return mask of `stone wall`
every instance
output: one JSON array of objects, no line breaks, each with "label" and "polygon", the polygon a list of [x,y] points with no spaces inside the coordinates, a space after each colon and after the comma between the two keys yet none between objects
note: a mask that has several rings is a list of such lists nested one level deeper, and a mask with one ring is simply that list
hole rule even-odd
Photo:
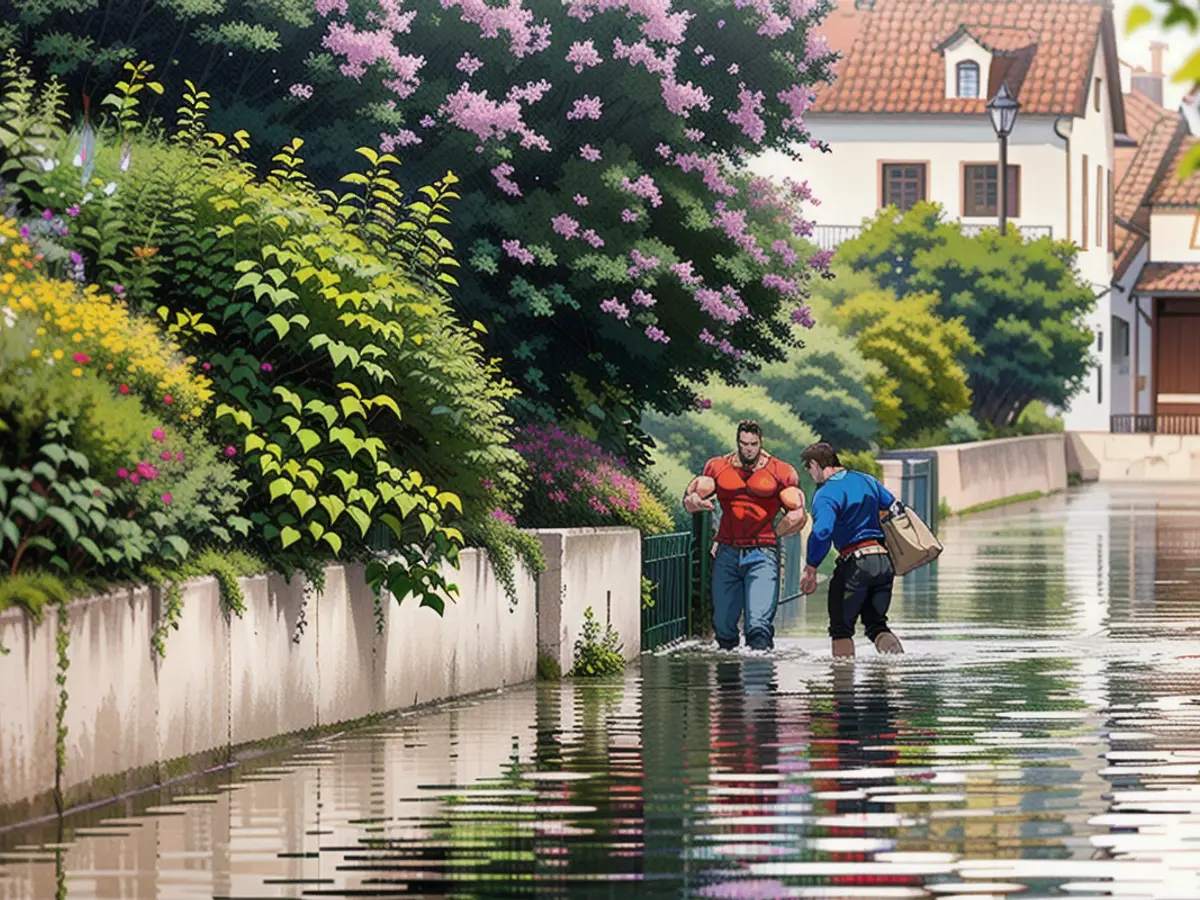
[{"label": "stone wall", "polygon": [[553,661],[565,675],[573,664],[574,646],[584,623],[585,610],[590,607],[601,628],[610,624],[620,637],[626,660],[637,658],[641,651],[641,535],[635,528],[575,528],[538,531],[547,563],[546,571],[539,577],[538,593],[539,597],[538,637],[539,650]]},{"label": "stone wall", "polygon": [[932,448],[938,454],[938,477],[940,497],[955,512],[1008,498],[1037,492],[1048,494],[1067,488],[1066,439],[1062,433],[950,445]]},{"label": "stone wall", "polygon": [[[312,591],[300,577],[289,584],[278,575],[244,579],[246,610],[242,617],[224,615],[215,579],[199,579],[184,586],[180,629],[167,634],[165,658],[154,657],[150,642],[163,600],[157,590],[136,587],[70,603],[64,789],[69,803],[97,799],[162,780],[170,762],[205,755],[220,763],[241,745],[528,681],[537,675],[539,612],[561,637],[563,672],[569,669],[586,605],[620,632],[628,659],[640,653],[640,535],[632,528],[540,531],[556,569],[541,576],[540,597],[533,577],[517,564],[518,604],[510,604],[482,551],[463,551],[460,571],[444,573],[461,591],[442,616],[410,599],[399,605],[385,596],[383,632],[377,635],[372,596],[359,567],[329,567],[323,592]],[[59,613],[51,608],[36,626],[21,609],[0,612],[0,644],[11,652],[0,656],[0,682],[7,694],[0,706],[0,822],[11,821],[53,790],[55,782],[56,634]]]},{"label": "stone wall", "polygon": [[1101,432],[1072,432],[1067,435],[1068,462],[1070,470],[1086,481],[1187,481],[1200,480],[1200,436],[1191,435],[1119,434]]}]

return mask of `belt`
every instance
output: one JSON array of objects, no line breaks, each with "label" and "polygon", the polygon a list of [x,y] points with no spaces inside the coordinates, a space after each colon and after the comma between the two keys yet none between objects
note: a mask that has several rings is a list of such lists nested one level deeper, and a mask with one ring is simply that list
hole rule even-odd
[{"label": "belt", "polygon": [[844,560],[853,557],[857,557],[866,555],[885,554],[888,552],[886,547],[876,539],[869,539],[846,546],[839,551],[839,560]]}]

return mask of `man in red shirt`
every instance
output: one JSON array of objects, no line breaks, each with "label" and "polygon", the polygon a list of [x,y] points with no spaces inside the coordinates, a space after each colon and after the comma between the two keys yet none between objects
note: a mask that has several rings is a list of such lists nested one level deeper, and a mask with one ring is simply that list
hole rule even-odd
[{"label": "man in red shirt", "polygon": [[[690,482],[682,500],[688,513],[714,509],[714,494],[722,512],[712,570],[713,621],[717,642],[724,649],[734,649],[739,643],[738,623],[744,611],[745,642],[752,650],[772,650],[779,577],[778,538],[798,532],[806,522],[805,502],[796,469],[763,451],[761,427],[754,421],[742,421],[737,428],[738,451],[708,460],[702,474]],[[776,531],[773,524],[781,510],[787,510]]]}]

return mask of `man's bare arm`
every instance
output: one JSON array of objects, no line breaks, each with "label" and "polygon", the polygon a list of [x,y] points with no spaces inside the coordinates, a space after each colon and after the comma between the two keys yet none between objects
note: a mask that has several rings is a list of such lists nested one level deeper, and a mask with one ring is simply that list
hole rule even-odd
[{"label": "man's bare arm", "polygon": [[691,514],[706,510],[710,511],[715,508],[713,500],[716,490],[715,480],[709,476],[701,475],[693,479],[686,488],[683,500],[683,504],[686,511]]},{"label": "man's bare arm", "polygon": [[785,487],[780,494],[780,500],[783,507],[788,511],[781,520],[775,533],[780,537],[785,537],[798,532],[802,530],[807,521],[804,493],[797,487]]}]

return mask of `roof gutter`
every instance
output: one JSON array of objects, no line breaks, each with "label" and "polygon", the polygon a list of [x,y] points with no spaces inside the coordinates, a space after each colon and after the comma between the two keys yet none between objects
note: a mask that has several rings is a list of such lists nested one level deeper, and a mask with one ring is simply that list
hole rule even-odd
[{"label": "roof gutter", "polygon": [[1070,241],[1071,233],[1071,217],[1072,213],[1071,196],[1071,141],[1069,135],[1064,135],[1059,129],[1061,121],[1071,120],[1072,116],[1059,116],[1054,120],[1052,128],[1056,136],[1064,142],[1066,154],[1066,189],[1065,208],[1066,236]]}]

